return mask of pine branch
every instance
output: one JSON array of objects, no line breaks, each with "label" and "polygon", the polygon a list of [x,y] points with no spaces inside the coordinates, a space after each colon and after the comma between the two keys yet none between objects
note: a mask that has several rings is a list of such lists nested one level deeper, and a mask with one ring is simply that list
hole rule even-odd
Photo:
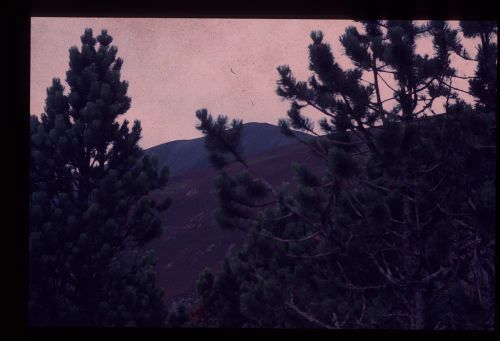
[{"label": "pine branch", "polygon": [[329,251],[327,252],[321,253],[314,255],[298,255],[286,254],[287,257],[303,259],[312,259],[326,257],[333,255],[341,256],[345,256],[344,254],[340,254],[335,251]]},{"label": "pine branch", "polygon": [[359,118],[355,114],[345,94],[341,93],[341,95],[349,110],[351,116],[357,123],[357,124],[356,128],[361,131],[366,138],[366,143],[370,150],[379,157],[381,157],[381,154],[377,147],[375,146],[371,140],[372,137],[370,132],[366,130],[363,124]]},{"label": "pine branch", "polygon": [[380,238],[381,241],[387,246],[388,246],[389,250],[394,250],[403,253],[418,256],[422,255],[418,252],[405,249],[399,248],[392,244],[391,244],[384,239],[385,238]]},{"label": "pine branch", "polygon": [[455,49],[452,51],[457,55],[463,59],[468,61],[472,61],[479,62],[477,59],[471,58],[468,54],[465,49],[460,50],[459,48]]},{"label": "pine branch", "polygon": [[468,91],[467,91],[454,87],[450,84],[448,84],[445,82],[441,80],[438,80],[438,82],[445,85],[454,90],[459,91],[463,93],[467,94],[471,96],[473,96],[475,95]]},{"label": "pine branch", "polygon": [[365,312],[366,306],[366,302],[364,294],[361,294],[363,303],[362,310],[361,314],[358,320],[359,325],[360,324],[363,324],[362,320],[363,320]]},{"label": "pine branch", "polygon": [[335,262],[341,271],[344,278],[347,282],[348,283],[342,283],[335,278],[335,276],[332,278],[328,278],[333,281],[334,281],[335,284],[346,289],[358,291],[363,291],[371,289],[380,289],[386,287],[386,285],[369,285],[361,286],[353,284],[352,282],[347,276],[343,268],[338,260]]},{"label": "pine branch", "polygon": [[[361,182],[366,184],[376,189],[382,190],[383,191],[387,193],[391,193],[395,191],[379,185],[377,185],[365,180],[361,180]],[[414,199],[406,195],[402,194],[401,195],[410,201],[414,202]]]},{"label": "pine branch", "polygon": [[231,197],[231,200],[241,205],[246,206],[252,208],[260,208],[269,206],[275,204],[280,203],[276,200],[274,200],[263,203],[251,203],[244,201],[240,198]]},{"label": "pine branch", "polygon": [[315,237],[319,235],[319,232],[315,232],[315,233],[299,239],[288,239],[282,238],[272,235],[271,236],[269,235],[257,233],[255,234],[268,238],[270,238],[277,241],[287,243],[298,242],[302,242],[310,239]]},{"label": "pine branch", "polygon": [[[306,223],[314,227],[322,234],[326,237],[326,234],[322,226],[314,222],[301,213],[292,205],[286,203],[281,201],[280,203],[284,206],[290,211]],[[260,180],[268,189],[277,200],[279,200],[279,196],[278,194],[269,182],[262,178],[257,174],[256,174],[254,170],[250,168],[248,164],[242,163],[250,174],[255,178]],[[340,244],[340,242],[335,239],[336,242]]]},{"label": "pine branch", "polygon": [[480,77],[474,76],[463,76],[453,75],[450,77],[457,78],[466,80],[471,79],[477,79]]},{"label": "pine branch", "polygon": [[[314,153],[324,159],[327,159],[326,152],[326,151],[323,147],[322,149],[324,153],[324,154],[321,153],[317,150],[313,148],[312,147],[311,145],[302,139],[300,138],[294,133],[290,130],[291,135],[292,133],[293,138],[297,139],[299,142],[305,145]],[[314,132],[314,135],[319,136],[318,134]]]},{"label": "pine branch", "polygon": [[338,328],[327,324],[317,319],[313,316],[303,311],[296,306],[294,302],[293,294],[290,293],[290,301],[286,302],[284,304],[293,310],[301,316],[310,322],[314,323],[317,325],[327,329],[338,329]]},{"label": "pine branch", "polygon": [[387,118],[387,114],[384,109],[383,107],[383,103],[385,103],[381,100],[381,96],[378,81],[378,74],[376,64],[376,60],[374,57],[373,61],[373,65],[372,70],[373,68],[374,81],[374,85],[376,93],[378,108],[379,112],[382,116],[382,120],[385,124],[385,122]]},{"label": "pine branch", "polygon": [[389,282],[398,286],[404,286],[404,284],[399,280],[395,279],[392,275],[389,270],[385,269],[384,270],[380,264],[379,264],[374,255],[369,254],[369,258],[372,260],[375,265],[377,269]]},{"label": "pine branch", "polygon": [[433,279],[441,274],[449,271],[451,269],[449,268],[440,267],[440,269],[428,275],[421,279],[420,278],[420,282],[424,283],[428,283],[429,282]]}]

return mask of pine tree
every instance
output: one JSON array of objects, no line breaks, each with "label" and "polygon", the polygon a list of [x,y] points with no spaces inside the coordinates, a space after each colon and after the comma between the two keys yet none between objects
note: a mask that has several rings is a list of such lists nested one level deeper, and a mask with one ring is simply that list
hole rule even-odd
[{"label": "pine tree", "polygon": [[[468,38],[480,37],[480,43],[477,47],[477,53],[476,58],[472,59],[477,62],[475,77],[469,80],[470,91],[477,99],[477,106],[485,111],[496,111],[497,93],[497,58],[498,48],[493,36],[497,35],[497,27],[495,22],[489,22],[461,21],[460,24],[464,36]],[[467,53],[458,54],[466,59],[471,60]]]},{"label": "pine tree", "polygon": [[[205,110],[198,110],[199,128],[206,136],[208,149],[214,159],[227,161],[230,153],[246,170],[233,177],[224,172],[225,161],[216,163],[221,172],[215,183],[219,193],[219,206],[214,218],[221,228],[246,230],[248,234],[243,250],[229,260],[219,276],[203,272],[198,289],[206,310],[216,325],[225,320],[225,326],[414,329],[492,329],[494,316],[494,289],[496,112],[490,112],[489,94],[497,92],[490,82],[496,69],[489,54],[487,67],[479,66],[469,92],[452,85],[457,73],[450,65],[450,57],[454,52],[468,57],[460,43],[460,33],[441,20],[418,25],[412,21],[362,21],[364,33],[351,26],[340,39],[346,54],[353,61],[354,69],[343,70],[336,62],[330,46],[319,31],[312,32],[309,50],[311,76],[307,82],[296,80],[288,66],[280,66],[277,94],[292,103],[287,118],[278,121],[283,133],[295,138],[292,128],[318,135],[310,144],[311,152],[324,161],[322,173],[315,173],[302,164],[293,164],[297,189],[285,184],[276,189],[259,176],[238,152],[239,120],[229,127],[227,117],[214,118]],[[315,108],[325,116],[319,122],[322,133],[314,129],[314,122],[300,112],[306,106]],[[417,39],[432,39],[433,56],[416,54]],[[493,47],[491,26],[481,44],[477,58],[481,66],[482,52]],[[462,92],[468,92],[479,100],[474,108],[460,98]],[[237,320],[227,320],[235,311],[243,316]],[[462,24],[463,36],[474,36]],[[392,94],[382,99],[382,86]],[[214,290],[230,283],[232,290]],[[225,313],[219,306],[232,306]]]},{"label": "pine tree", "polygon": [[95,39],[90,28],[81,37],[81,50],[73,46],[69,51],[69,69],[66,74],[66,81],[69,87],[67,96],[59,79],[54,79],[47,91],[45,111],[40,118],[31,115],[30,134],[30,173],[29,276],[29,324],[34,325],[86,325],[91,326],[162,325],[166,315],[161,290],[155,285],[154,256],[143,245],[161,232],[161,224],[155,212],[167,208],[167,201],[158,205],[146,195],[149,191],[165,186],[168,176],[167,168],[158,171],[157,160],[145,156],[138,143],[141,137],[141,125],[137,120],[130,129],[128,120],[117,121],[130,108],[131,100],[127,95],[128,82],[120,80],[120,71],[124,60],[117,58],[117,48],[111,44],[112,38],[105,29]]}]

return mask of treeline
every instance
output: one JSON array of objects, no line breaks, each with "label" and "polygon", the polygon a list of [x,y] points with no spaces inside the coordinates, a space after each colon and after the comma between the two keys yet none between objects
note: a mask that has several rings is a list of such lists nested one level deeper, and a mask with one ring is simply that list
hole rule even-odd
[{"label": "treeline", "polygon": [[[30,266],[29,319],[31,325],[161,325],[173,327],[256,327],[358,329],[494,329],[495,272],[494,256],[495,240],[497,25],[492,22],[461,22],[458,30],[439,20],[420,25],[411,21],[361,21],[362,31],[350,26],[340,38],[344,51],[355,66],[351,69],[340,68],[322,32],[312,31],[309,52],[311,77],[306,81],[297,80],[287,65],[278,67],[277,95],[291,103],[287,118],[278,121],[284,135],[299,139],[293,132],[297,129],[318,136],[307,144],[314,155],[324,161],[323,171],[314,173],[304,164],[293,165],[297,185],[270,186],[246,161],[240,152],[241,120],[211,115],[203,108],[196,113],[213,166],[221,171],[215,183],[219,196],[219,208],[213,213],[216,224],[222,228],[247,231],[244,247],[237,254],[225,260],[222,272],[216,275],[208,269],[201,274],[196,287],[201,301],[197,307],[177,306],[168,310],[163,302],[161,290],[155,286],[154,258],[142,245],[159,234],[162,226],[155,212],[168,208],[169,201],[157,203],[147,197],[149,191],[165,186],[169,171],[158,169],[156,160],[145,156],[137,144],[141,134],[139,121],[130,130],[126,120],[120,125],[115,120],[130,108],[130,98],[126,96],[127,83],[120,80],[121,60],[106,31],[94,38],[90,29],[82,36],[82,49],[70,48],[70,68],[66,76],[69,92],[66,96],[58,79],[47,91],[45,113],[31,120],[30,191]],[[451,66],[451,57],[466,59],[475,64],[474,74],[465,77]],[[420,56],[415,49],[419,38],[432,42],[433,56]],[[245,171],[232,177],[223,170],[231,161],[241,163]],[[461,43],[461,38],[478,40],[476,56],[471,56]],[[301,111],[310,106],[324,115],[317,125]],[[463,90],[453,81],[466,77],[469,87]],[[463,100],[465,93],[475,98],[473,105]]]}]

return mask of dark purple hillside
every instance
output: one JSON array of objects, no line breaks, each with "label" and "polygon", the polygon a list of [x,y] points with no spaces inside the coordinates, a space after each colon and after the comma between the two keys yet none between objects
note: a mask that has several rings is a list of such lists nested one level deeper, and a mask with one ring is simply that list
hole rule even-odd
[{"label": "dark purple hillside", "polygon": [[[166,196],[172,197],[172,206],[161,215],[164,231],[163,235],[150,245],[155,249],[158,260],[157,266],[159,285],[165,289],[165,296],[169,299],[194,293],[198,275],[206,266],[216,271],[220,268],[225,256],[237,252],[241,245],[244,236],[243,232],[224,231],[214,225],[212,219],[212,212],[217,206],[217,195],[212,181],[217,176],[217,172],[210,168],[199,169],[171,178],[165,190],[151,194],[160,200]],[[302,162],[308,165],[311,170],[318,170],[321,162],[306,146],[291,138],[289,144],[271,149],[266,152],[248,158],[249,164],[262,177],[274,185],[279,185],[285,181],[292,181],[293,177],[290,163],[295,162]],[[233,164],[226,169],[230,174],[242,170],[239,164]],[[256,149],[265,147],[257,144]]]}]

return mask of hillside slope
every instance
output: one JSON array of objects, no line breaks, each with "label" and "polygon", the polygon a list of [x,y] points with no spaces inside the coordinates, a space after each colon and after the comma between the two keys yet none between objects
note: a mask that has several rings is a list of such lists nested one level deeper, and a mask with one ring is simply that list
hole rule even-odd
[{"label": "hillside slope", "polygon": [[[158,284],[165,289],[165,294],[167,299],[188,295],[195,292],[196,281],[200,272],[206,267],[211,268],[217,272],[226,256],[236,253],[241,246],[244,238],[244,233],[237,231],[225,231],[214,225],[212,218],[212,211],[217,207],[218,201],[217,194],[213,182],[218,173],[210,168],[188,172],[180,176],[172,177],[165,190],[155,192],[151,195],[160,200],[168,196],[173,199],[171,207],[161,215],[164,231],[162,236],[152,242],[151,246],[156,252],[157,258]],[[318,157],[311,153],[307,147],[293,139],[291,143],[248,158],[250,166],[262,177],[273,185],[279,185],[285,181],[293,181],[293,176],[290,164],[294,162],[303,162],[313,171],[320,169],[321,161]],[[238,164],[233,164],[225,170],[230,174],[240,171],[242,167]]]}]

